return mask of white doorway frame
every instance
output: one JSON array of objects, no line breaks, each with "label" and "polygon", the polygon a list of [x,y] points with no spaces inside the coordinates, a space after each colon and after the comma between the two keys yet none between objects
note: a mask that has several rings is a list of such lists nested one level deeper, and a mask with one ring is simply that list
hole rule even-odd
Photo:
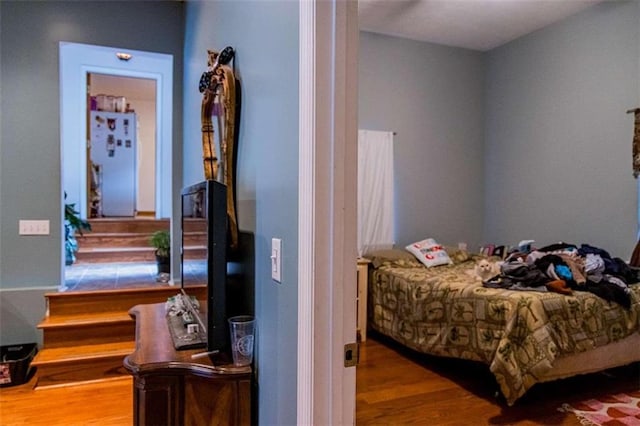
[{"label": "white doorway frame", "polygon": [[[67,192],[67,202],[76,204],[82,218],[88,218],[86,177],[87,173],[86,149],[87,73],[97,73],[127,77],[148,78],[156,81],[156,171],[155,202],[156,218],[170,218],[172,210],[171,196],[172,186],[172,122],[173,100],[173,55],[93,45],[65,42],[59,42],[60,60],[60,104],[61,170],[61,197],[64,205],[64,193]],[[120,52],[131,54],[131,60],[125,61],[115,56]],[[69,163],[76,167],[66,167]]]},{"label": "white doorway frame", "polygon": [[344,344],[356,342],[356,296],[357,234],[357,80],[358,44],[357,2],[337,0],[304,0],[299,3],[299,147],[298,230],[299,236],[298,271],[298,355],[297,378],[297,425],[355,425],[355,367],[344,367]]}]

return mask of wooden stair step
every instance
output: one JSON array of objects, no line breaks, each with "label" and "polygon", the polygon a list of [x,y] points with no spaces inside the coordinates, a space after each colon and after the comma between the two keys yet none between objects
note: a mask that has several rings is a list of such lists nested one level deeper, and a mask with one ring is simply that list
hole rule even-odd
[{"label": "wooden stair step", "polygon": [[40,389],[55,386],[62,386],[84,382],[117,378],[128,375],[123,366],[123,358],[135,351],[135,342],[132,340],[120,342],[89,345],[79,345],[71,347],[55,348],[45,348],[38,353],[32,363],[37,369],[38,378],[36,388]]},{"label": "wooden stair step", "polygon": [[[77,262],[82,263],[117,262],[138,262],[155,261],[155,249],[152,247],[108,247],[83,248],[81,247],[76,254]],[[204,257],[206,254],[205,246],[187,246],[184,251],[187,259],[196,259]]]},{"label": "wooden stair step", "polygon": [[66,363],[115,356],[126,356],[132,353],[135,348],[135,343],[132,339],[131,341],[103,343],[88,345],[80,345],[71,347],[51,348],[45,348],[38,352],[31,364],[38,367],[49,364]]},{"label": "wooden stair step", "polygon": [[43,343],[45,348],[58,348],[66,346],[86,345],[100,343],[120,342],[135,339],[135,322],[128,314],[117,312],[103,312],[98,314],[57,315],[53,317],[46,317],[37,327],[43,331]]},{"label": "wooden stair step", "polygon": [[89,249],[80,248],[76,254],[76,263],[100,263],[123,262],[146,262],[155,260],[155,254],[153,248],[149,247],[141,248],[129,247],[127,248],[105,248],[97,249],[87,248]]},{"label": "wooden stair step", "polygon": [[142,252],[154,254],[155,250],[152,246],[136,246],[132,247],[92,247],[86,248],[80,247],[77,254],[102,253],[109,253],[113,252],[124,253],[131,253]]},{"label": "wooden stair step", "polygon": [[150,241],[151,233],[135,233],[131,232],[109,233],[97,233],[91,232],[89,233],[85,233],[81,236],[77,235],[78,246],[82,249],[92,247],[141,247],[150,246]]},{"label": "wooden stair step", "polygon": [[[81,263],[131,262],[140,262],[155,261],[155,250],[150,244],[150,238],[153,232],[160,230],[169,230],[170,224],[169,219],[138,218],[94,218],[89,220],[92,230],[76,235],[79,249],[76,255],[76,262]],[[206,243],[206,223],[201,219],[187,219],[184,223],[184,229],[185,253],[187,259],[194,259],[203,257],[207,254],[202,248]]]},{"label": "wooden stair step", "polygon": [[[120,289],[116,290],[84,291],[46,293],[49,317],[64,316],[71,316],[79,314],[93,314],[97,315],[101,312],[115,312],[126,313],[135,305],[142,304],[163,303],[170,297],[175,295],[180,291],[179,287],[163,286],[161,287]],[[190,288],[189,293],[201,299],[206,298],[206,286],[195,286]]]},{"label": "wooden stair step", "polygon": [[158,230],[169,230],[169,219],[158,219],[160,220],[145,218],[93,218],[88,220],[92,228],[91,232],[102,233],[112,233],[133,232],[152,233]]},{"label": "wooden stair step", "polygon": [[[160,303],[180,292],[177,287],[140,288],[78,292],[61,292],[45,294],[47,302],[47,315],[37,327],[43,331],[43,346],[31,364],[36,370],[37,383],[35,389],[73,385],[86,382],[113,380],[129,376],[123,365],[124,358],[135,350],[135,320],[127,313],[136,304]],[[206,296],[206,286],[192,286],[189,293],[202,299]]]},{"label": "wooden stair step", "polygon": [[43,329],[52,328],[57,328],[69,326],[86,326],[93,325],[97,323],[116,323],[125,320],[129,320],[131,319],[128,313],[119,311],[105,311],[97,313],[89,312],[79,313],[75,313],[64,315],[47,316],[38,326]]},{"label": "wooden stair step", "polygon": [[[88,220],[92,228],[91,232],[102,233],[108,233],[135,232],[152,233],[158,230],[168,230],[170,225],[169,219],[133,218],[93,218]],[[185,231],[190,232],[206,231],[206,223],[200,219],[188,219],[184,221],[185,227]]]},{"label": "wooden stair step", "polygon": [[[76,238],[80,249],[94,248],[99,247],[107,248],[126,247],[150,247],[150,240],[152,233],[123,232],[117,233],[99,233],[89,232],[82,235],[77,235]],[[184,240],[187,245],[205,245],[206,241],[206,233],[200,232],[190,232],[184,234]]]},{"label": "wooden stair step", "polygon": [[[97,253],[106,252],[132,252],[141,251],[154,253],[156,248],[149,246],[133,246],[131,247],[101,247],[85,248],[87,249],[80,248],[79,252],[89,253],[92,252],[99,252]],[[190,247],[184,247],[188,249]]]}]

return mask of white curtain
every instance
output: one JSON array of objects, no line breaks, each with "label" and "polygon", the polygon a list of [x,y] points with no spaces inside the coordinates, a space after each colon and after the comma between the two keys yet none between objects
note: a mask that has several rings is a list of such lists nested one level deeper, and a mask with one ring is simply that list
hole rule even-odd
[{"label": "white curtain", "polygon": [[393,248],[394,243],[393,220],[393,203],[394,199],[393,184],[393,132],[383,131],[359,130],[358,143],[358,255],[363,256],[374,250]]}]

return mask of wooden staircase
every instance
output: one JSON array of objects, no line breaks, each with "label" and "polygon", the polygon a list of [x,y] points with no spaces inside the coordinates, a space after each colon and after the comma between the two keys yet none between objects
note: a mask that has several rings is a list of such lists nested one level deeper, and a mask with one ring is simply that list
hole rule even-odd
[{"label": "wooden staircase", "polygon": [[[135,323],[128,313],[129,309],[137,304],[162,303],[179,291],[176,287],[159,287],[157,288],[132,289],[80,292],[49,293],[45,295],[47,302],[47,314],[38,327],[44,334],[43,347],[36,356],[31,365],[37,367],[37,388],[64,386],[81,382],[100,381],[118,378],[128,375],[123,366],[123,358],[134,351]],[[190,294],[203,299],[206,294],[205,286],[191,288]]]},{"label": "wooden staircase", "polygon": [[[109,380],[127,375],[123,365],[123,358],[134,351],[135,323],[128,313],[129,309],[138,304],[162,303],[179,292],[179,288],[164,285],[151,287],[156,283],[150,283],[149,287],[112,290],[75,291],[44,294],[47,301],[47,314],[38,326],[43,332],[43,346],[32,362],[32,366],[37,367],[37,388],[61,386],[82,382]],[[149,239],[154,231],[169,229],[169,219],[159,220],[147,218],[102,218],[90,220],[92,231],[77,236],[79,250],[76,255],[78,263],[138,262],[155,261],[154,249],[150,246]],[[202,221],[187,222],[185,233],[185,253],[188,258],[205,256],[204,240],[206,233],[201,229]],[[202,299],[206,297],[206,287],[190,287],[190,294]]]},{"label": "wooden staircase", "polygon": [[[77,263],[137,262],[155,261],[154,249],[148,241],[155,230],[169,230],[169,219],[137,218],[99,218],[90,220],[92,231],[77,235],[79,249],[76,255]],[[198,229],[197,222],[186,222],[185,239],[185,254],[187,258],[202,258],[205,254],[205,245],[203,241],[206,235],[203,229]]]}]

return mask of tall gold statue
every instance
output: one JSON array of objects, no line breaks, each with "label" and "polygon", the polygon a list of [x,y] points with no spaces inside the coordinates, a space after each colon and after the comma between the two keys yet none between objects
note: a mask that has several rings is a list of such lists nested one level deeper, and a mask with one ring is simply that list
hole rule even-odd
[{"label": "tall gold statue", "polygon": [[[232,47],[227,47],[220,52],[208,50],[208,70],[202,75],[199,86],[200,91],[203,95],[201,110],[202,138],[204,174],[206,180],[216,180],[223,183],[227,186],[227,213],[229,226],[230,248],[235,250],[238,246],[238,228],[235,204],[235,172],[234,155],[235,151],[237,118],[239,114],[236,109],[238,103],[236,85],[236,80],[233,70],[228,64],[233,58],[235,53]],[[217,118],[217,127],[219,135],[219,153],[216,149],[216,143],[213,119],[214,114]]]}]

